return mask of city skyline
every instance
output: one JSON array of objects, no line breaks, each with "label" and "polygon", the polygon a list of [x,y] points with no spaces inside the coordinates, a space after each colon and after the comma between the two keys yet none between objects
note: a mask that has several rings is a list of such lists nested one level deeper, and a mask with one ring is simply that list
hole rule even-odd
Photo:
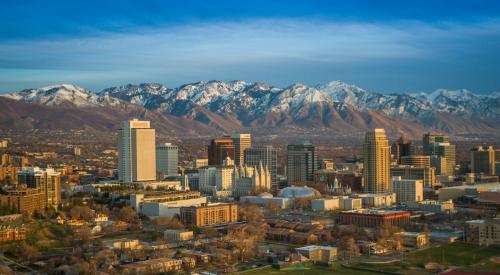
[{"label": "city skyline", "polygon": [[0,225],[0,274],[241,274],[251,275],[290,274],[500,274],[500,80],[500,2],[485,0],[402,1],[398,0],[188,1],[4,0],[0,5]]}]

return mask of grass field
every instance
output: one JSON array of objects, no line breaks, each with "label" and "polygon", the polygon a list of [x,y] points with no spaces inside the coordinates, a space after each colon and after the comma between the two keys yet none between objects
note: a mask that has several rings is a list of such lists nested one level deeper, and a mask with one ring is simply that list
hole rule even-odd
[{"label": "grass field", "polygon": [[459,269],[470,271],[491,271],[500,272],[500,265],[494,263],[489,260],[492,256],[500,256],[500,248],[496,247],[487,247],[474,245],[463,243],[453,243],[427,249],[407,254],[402,262],[397,262],[385,264],[374,264],[360,263],[353,265],[357,267],[390,272],[406,274],[431,274],[423,268],[426,263],[433,262],[439,263],[445,267],[462,267]]},{"label": "grass field", "polygon": [[[379,264],[358,263],[353,265],[358,268],[415,275],[432,274],[424,269],[425,264],[431,262],[436,262],[446,267],[462,267],[458,269],[467,271],[496,272],[500,272],[500,265],[493,263],[489,259],[494,256],[500,256],[500,248],[496,247],[485,247],[463,243],[454,243],[452,244],[446,244],[438,247],[434,247],[407,254],[404,258],[402,262],[398,262]],[[312,274],[316,275],[331,274],[355,274],[368,275],[381,274],[374,272],[357,270],[345,268],[337,264],[330,268],[311,265],[307,265],[287,270],[281,270],[270,268],[266,268],[244,272],[241,274],[258,275],[297,275]]]},{"label": "grass field", "polygon": [[378,273],[359,271],[360,270],[355,270],[344,268],[337,264],[330,268],[318,266],[310,265],[290,269],[282,270],[275,269],[270,267],[241,273],[245,275],[302,275],[307,274],[316,275],[339,274],[343,274],[352,275],[356,274],[363,275],[373,275]]},{"label": "grass field", "polygon": [[463,243],[453,243],[451,244],[443,245],[439,247],[435,247],[409,254],[406,260],[411,264],[419,266],[429,262],[436,262],[444,265],[453,266],[471,266],[485,260],[487,261],[491,256],[500,256],[500,248],[496,247],[490,247],[480,246]]}]

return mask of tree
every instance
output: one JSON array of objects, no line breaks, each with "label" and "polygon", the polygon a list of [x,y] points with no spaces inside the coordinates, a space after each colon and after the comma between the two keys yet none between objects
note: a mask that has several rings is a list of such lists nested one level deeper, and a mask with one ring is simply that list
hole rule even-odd
[{"label": "tree", "polygon": [[356,243],[353,237],[347,237],[347,236],[342,238],[339,244],[342,251],[343,251],[344,259],[348,257],[351,258],[351,257],[355,257],[359,255],[359,248]]},{"label": "tree", "polygon": [[139,223],[139,217],[137,213],[134,209],[129,206],[125,206],[121,208],[118,213],[118,217],[122,220],[135,224]]},{"label": "tree", "polygon": [[79,220],[84,220],[88,222],[94,221],[93,220],[94,216],[94,212],[87,206],[74,206],[70,209],[69,214],[69,215],[72,219]]},{"label": "tree", "polygon": [[240,205],[239,206],[240,219],[245,221],[249,224],[255,224],[260,223],[263,221],[264,217],[263,212],[262,214],[261,208],[254,204],[245,203]]},{"label": "tree", "polygon": [[175,218],[171,218],[164,216],[166,217],[159,217],[154,219],[153,221],[153,225],[157,231],[163,231],[169,229],[181,230],[185,228],[185,226],[180,222],[178,218],[174,217]]},{"label": "tree", "polygon": [[297,209],[306,209],[310,207],[311,199],[309,198],[295,198],[294,201],[294,208]]},{"label": "tree", "polygon": [[239,250],[240,258],[241,262],[245,258],[252,257],[256,253],[258,244],[263,240],[265,236],[265,232],[260,226],[251,224],[246,224],[248,225],[232,227],[228,229],[227,239],[231,242],[232,245]]},{"label": "tree", "polygon": [[202,233],[208,238],[210,238],[217,237],[219,234],[217,230],[215,228],[211,227],[206,227],[202,229]]},{"label": "tree", "polygon": [[96,268],[100,269],[101,268],[113,265],[114,264],[118,261],[118,257],[114,251],[115,250],[109,249],[104,249],[95,254],[94,258],[93,256],[93,261],[95,262]]},{"label": "tree", "polygon": [[92,233],[89,227],[85,226],[84,226],[76,228],[73,232],[73,241],[81,241],[84,245],[88,245],[92,237]]}]

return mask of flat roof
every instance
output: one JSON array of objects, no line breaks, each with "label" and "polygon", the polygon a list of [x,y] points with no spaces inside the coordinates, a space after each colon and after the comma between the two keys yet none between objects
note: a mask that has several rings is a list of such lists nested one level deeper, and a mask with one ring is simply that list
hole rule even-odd
[{"label": "flat roof", "polygon": [[363,209],[356,209],[358,210],[353,210],[343,211],[339,213],[346,213],[365,214],[378,214],[382,215],[387,214],[406,213],[410,213],[408,211],[400,210],[381,210]]}]

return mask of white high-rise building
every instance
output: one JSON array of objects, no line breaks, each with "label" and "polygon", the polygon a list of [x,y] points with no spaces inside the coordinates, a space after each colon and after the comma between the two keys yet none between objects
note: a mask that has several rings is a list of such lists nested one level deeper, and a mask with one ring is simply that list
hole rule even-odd
[{"label": "white high-rise building", "polygon": [[398,177],[392,177],[392,190],[396,195],[396,201],[399,203],[418,202],[423,200],[423,180],[402,179],[399,175]]},{"label": "white high-rise building", "polygon": [[156,162],[155,139],[155,129],[151,128],[149,121],[141,121],[137,119],[135,119],[124,122],[122,129],[119,130],[118,137],[118,158],[119,164],[118,168],[119,172],[119,181],[128,183],[133,182],[148,181],[152,181],[156,180]]},{"label": "white high-rise building", "polygon": [[[164,143],[156,146],[156,167],[157,171],[162,177],[173,176],[178,176],[178,147],[169,143]],[[160,178],[161,181],[164,178]]]}]

